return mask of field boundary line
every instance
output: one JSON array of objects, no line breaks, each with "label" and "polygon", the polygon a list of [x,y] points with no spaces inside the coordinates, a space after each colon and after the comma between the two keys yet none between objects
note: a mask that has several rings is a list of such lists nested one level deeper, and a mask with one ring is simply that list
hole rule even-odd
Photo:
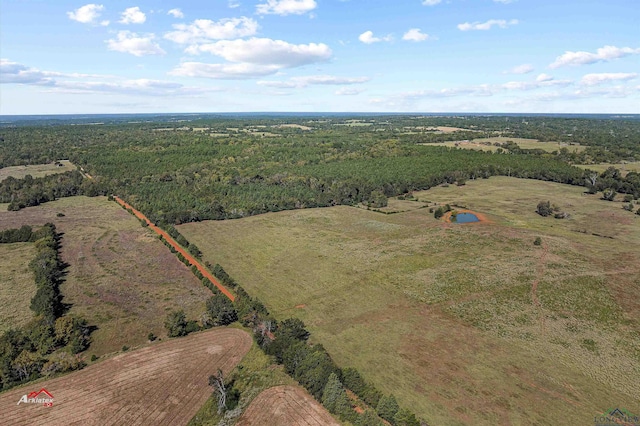
[{"label": "field boundary line", "polygon": [[148,227],[161,236],[193,266],[194,266],[201,272],[203,276],[210,280],[225,296],[233,302],[235,301],[235,296],[225,287],[205,268],[189,253],[185,250],[165,231],[154,224],[142,213],[123,200],[119,197],[114,195],[113,197],[116,201],[119,204],[126,209],[130,209],[134,216],[143,221],[148,225]]}]

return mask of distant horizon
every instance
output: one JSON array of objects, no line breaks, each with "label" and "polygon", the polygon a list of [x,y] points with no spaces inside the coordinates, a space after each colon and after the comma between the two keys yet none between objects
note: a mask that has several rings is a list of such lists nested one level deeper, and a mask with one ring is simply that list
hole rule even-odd
[{"label": "distant horizon", "polygon": [[270,112],[303,111],[321,115],[324,111],[363,111],[357,114],[427,114],[450,114],[441,111],[481,114],[640,114],[640,44],[637,20],[637,0],[610,0],[606,2],[535,0],[406,0],[394,2],[383,0],[194,0],[186,3],[139,0],[126,4],[110,0],[93,3],[81,1],[1,0],[0,35],[2,46],[0,61],[0,115],[117,114],[124,110],[127,114],[196,113],[207,111]]}]

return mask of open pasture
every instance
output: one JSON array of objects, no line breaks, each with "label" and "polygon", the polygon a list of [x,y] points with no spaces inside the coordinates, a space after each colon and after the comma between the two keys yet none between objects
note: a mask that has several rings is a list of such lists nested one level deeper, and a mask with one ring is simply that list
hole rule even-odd
[{"label": "open pasture", "polygon": [[[147,346],[138,350],[122,354],[90,366],[80,371],[49,380],[33,383],[11,390],[0,395],[0,417],[4,424],[19,425],[39,424],[54,425],[184,425],[192,418],[212,392],[207,379],[219,369],[226,375],[240,362],[252,345],[252,338],[247,332],[231,328],[222,328],[194,334],[185,337]],[[53,397],[53,406],[45,407],[41,404],[17,404],[23,395],[45,388]]]},{"label": "open pasture", "polygon": [[195,319],[205,310],[204,302],[212,293],[155,237],[153,232],[141,226],[140,222],[119,206],[103,197],[70,197],[14,212],[6,211],[6,205],[0,205],[0,229],[16,228],[25,225],[37,226],[49,222],[56,224],[58,232],[62,232],[62,260],[70,265],[61,288],[64,303],[71,304],[70,314],[75,314],[85,317],[89,324],[99,327],[92,334],[92,343],[86,356],[99,355],[119,350],[125,345],[132,347],[146,342],[149,332],[159,336],[165,336],[164,322],[167,312],[183,308],[190,319]]},{"label": "open pasture", "polygon": [[543,142],[533,139],[529,139],[509,137],[493,137],[489,138],[480,138],[466,141],[455,141],[427,144],[426,145],[444,146],[487,151],[495,151],[500,147],[493,145],[496,143],[502,144],[511,141],[515,143],[522,149],[540,149],[549,152],[558,151],[565,147],[570,152],[580,152],[584,150],[585,146],[575,145],[570,145],[565,143],[555,142]]},{"label": "open pasture", "polygon": [[28,268],[29,263],[35,255],[34,245],[30,243],[17,243],[13,244],[0,244],[0,334],[11,328],[16,328],[25,324],[34,316],[29,307],[31,298],[35,295],[36,289],[33,273]]},{"label": "open pasture", "polygon": [[605,171],[610,167],[613,167],[620,170],[622,175],[625,176],[630,172],[640,173],[640,162],[628,162],[624,163],[607,163],[597,164],[575,165],[578,167],[595,171],[601,173]]},{"label": "open pasture", "polygon": [[55,163],[19,166],[15,166],[0,168],[0,182],[10,176],[17,179],[23,179],[26,175],[30,175],[34,178],[43,177],[47,175],[56,174],[76,170],[76,166],[68,160],[61,160]]},{"label": "open pasture", "polygon": [[[640,280],[640,217],[622,209],[622,205],[583,194],[584,188],[530,180],[493,178],[414,193],[422,203],[455,204],[486,215],[488,222],[467,226],[438,221],[426,208],[388,215],[345,206],[282,212],[229,221],[192,223],[179,226],[179,230],[203,251],[205,260],[220,264],[253,295],[263,300],[279,319],[295,316],[306,322],[314,341],[322,343],[341,366],[357,367],[367,379],[433,424],[564,424],[568,418],[585,424],[610,406],[623,406],[636,413],[640,394],[635,378],[640,364],[640,340],[638,336]],[[549,200],[571,215],[568,219],[543,218],[535,213],[537,202]],[[539,247],[532,243],[539,235],[543,243]]]}]

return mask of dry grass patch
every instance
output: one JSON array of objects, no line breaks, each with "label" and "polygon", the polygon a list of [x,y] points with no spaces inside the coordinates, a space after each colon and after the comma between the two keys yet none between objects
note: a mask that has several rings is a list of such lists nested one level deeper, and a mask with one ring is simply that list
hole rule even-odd
[{"label": "dry grass patch", "polygon": [[69,171],[76,170],[76,166],[72,164],[69,160],[61,160],[57,162],[49,164],[19,166],[15,166],[0,168],[0,182],[10,176],[19,179],[23,179],[26,175],[30,175],[34,178],[43,177],[47,175],[63,173]]},{"label": "dry grass patch", "polygon": [[62,234],[62,259],[70,265],[61,290],[65,302],[73,305],[69,313],[82,316],[98,328],[92,335],[93,342],[87,354],[100,355],[118,350],[124,345],[133,346],[145,343],[150,332],[158,336],[165,336],[164,322],[167,312],[183,308],[189,318],[197,318],[205,309],[204,302],[211,294],[187,268],[154,236],[153,232],[142,227],[138,221],[114,202],[109,202],[106,198],[71,197],[14,212],[0,211],[0,229],[19,227],[26,224],[36,226],[52,221]]},{"label": "dry grass patch", "polygon": [[576,166],[581,168],[595,171],[601,173],[605,171],[610,167],[614,167],[620,170],[622,175],[625,176],[630,172],[640,172],[640,162],[627,162],[625,163],[608,163],[598,164],[576,165]]},{"label": "dry grass patch", "polygon": [[570,152],[581,152],[587,147],[578,145],[571,145],[559,142],[541,142],[534,139],[530,139],[507,137],[494,137],[490,138],[480,138],[471,140],[446,142],[429,144],[423,144],[428,146],[432,145],[437,146],[458,147],[457,148],[481,150],[495,152],[499,147],[494,145],[496,142],[502,144],[511,141],[515,143],[522,149],[540,149],[548,152],[559,151],[564,147]]},{"label": "dry grass patch", "polygon": [[0,334],[11,328],[18,328],[25,324],[34,316],[29,307],[31,298],[35,295],[36,290],[33,273],[28,268],[29,263],[35,256],[34,246],[30,243],[17,243],[13,244],[0,244]]}]

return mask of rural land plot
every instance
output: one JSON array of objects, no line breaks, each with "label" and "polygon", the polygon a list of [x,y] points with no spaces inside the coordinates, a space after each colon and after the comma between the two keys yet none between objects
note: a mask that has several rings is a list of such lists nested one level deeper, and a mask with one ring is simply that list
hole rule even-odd
[{"label": "rural land plot", "polygon": [[83,316],[90,324],[99,327],[92,334],[92,343],[85,356],[100,355],[120,350],[125,345],[131,347],[145,343],[150,332],[158,336],[165,336],[164,319],[169,311],[184,309],[189,319],[198,318],[205,309],[205,301],[212,294],[154,235],[151,231],[141,226],[140,222],[114,202],[109,201],[104,197],[81,197],[66,198],[14,212],[5,211],[7,205],[0,205],[0,228],[4,229],[30,225],[35,226],[50,222],[56,225],[58,232],[62,232],[62,260],[70,265],[61,288],[64,303],[72,304],[69,314]]},{"label": "rural land plot", "polygon": [[53,174],[64,173],[64,172],[76,170],[76,166],[68,160],[60,160],[59,162],[47,164],[17,166],[13,166],[2,168],[0,168],[0,182],[10,176],[17,179],[23,179],[26,175],[30,175],[34,178],[38,178]]},{"label": "rural land plot", "polygon": [[327,411],[324,407],[299,386],[276,386],[268,389],[260,393],[251,403],[236,424],[238,426],[261,426],[270,424],[281,426],[336,426],[340,425]]},{"label": "rural land plot", "polygon": [[515,143],[522,149],[540,149],[548,152],[559,151],[564,147],[570,152],[582,152],[586,146],[572,145],[566,143],[556,142],[544,142],[534,139],[517,138],[500,136],[499,137],[483,138],[461,141],[454,141],[434,143],[428,143],[422,144],[428,146],[442,146],[489,151],[495,151],[500,147],[493,144],[498,143],[502,144],[511,141]]},{"label": "rural land plot", "polygon": [[30,301],[36,292],[34,276],[28,265],[35,255],[34,245],[30,243],[16,243],[12,244],[0,244],[0,334],[11,328],[17,328],[23,326],[33,317],[33,313],[30,309]]},{"label": "rural land plot", "polygon": [[[636,216],[622,210],[620,203],[608,203],[582,194],[583,188],[527,180],[495,178],[471,182],[465,187],[438,188],[418,194],[420,201],[457,203],[486,214],[493,223],[463,226],[436,221],[426,208],[389,216],[348,207],[289,211],[232,221],[193,223],[179,226],[179,230],[202,249],[208,261],[219,263],[252,294],[262,299],[278,318],[299,317],[309,326],[314,340],[323,344],[341,366],[354,366],[385,392],[393,392],[401,403],[436,424],[560,423],[569,416],[588,420],[611,405],[626,405],[637,411],[638,390],[632,379],[638,367],[637,307],[639,251]],[[551,197],[574,217],[565,221],[539,217],[534,211],[538,201]],[[541,307],[534,304],[532,289],[537,280]],[[542,236],[544,247],[533,246],[534,237]],[[620,241],[593,235],[597,230]],[[601,313],[596,307],[605,302]]]},{"label": "rural land plot", "polygon": [[[0,419],[8,424],[87,425],[140,425],[144,424],[163,425],[187,424],[212,392],[207,379],[220,368],[226,376],[242,359],[252,346],[252,337],[242,330],[230,328],[220,328],[190,335],[185,337],[147,346],[138,350],[119,355],[76,372],[53,379],[29,384],[17,389],[13,389],[0,395]],[[44,407],[40,404],[16,404],[23,395],[43,388],[53,395],[54,402],[52,407]]]},{"label": "rural land plot", "polygon": [[622,175],[622,176],[626,176],[629,172],[633,172],[640,173],[640,162],[628,162],[624,163],[609,163],[595,164],[575,165],[581,168],[595,171],[601,173],[605,172],[609,167],[613,167],[619,169]]}]

